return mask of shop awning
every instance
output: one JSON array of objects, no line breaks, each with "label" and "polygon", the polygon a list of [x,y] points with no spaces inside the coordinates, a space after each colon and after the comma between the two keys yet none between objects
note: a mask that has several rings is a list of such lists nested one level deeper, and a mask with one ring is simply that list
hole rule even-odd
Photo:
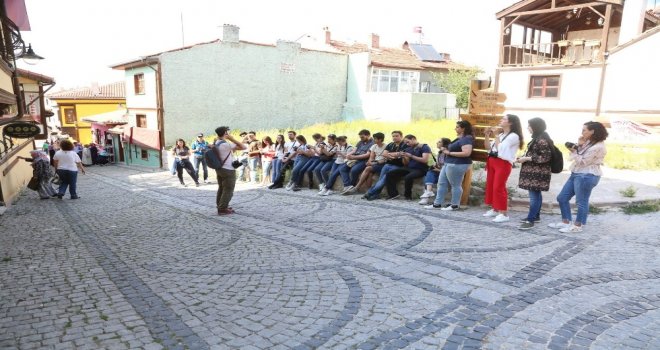
[{"label": "shop awning", "polygon": [[117,110],[109,112],[89,116],[81,118],[84,121],[105,125],[109,125],[128,124],[128,118],[126,114],[125,110]]}]

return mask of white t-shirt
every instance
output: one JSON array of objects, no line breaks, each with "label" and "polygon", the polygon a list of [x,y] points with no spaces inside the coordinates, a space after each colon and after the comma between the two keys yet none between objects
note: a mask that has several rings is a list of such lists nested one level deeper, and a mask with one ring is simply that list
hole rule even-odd
[{"label": "white t-shirt", "polygon": [[216,145],[218,148],[220,157],[220,161],[225,161],[222,168],[229,170],[235,170],[232,165],[233,160],[234,160],[233,156],[233,152],[236,148],[236,144],[230,142],[222,141],[216,141]]},{"label": "white t-shirt", "polygon": [[75,151],[66,151],[58,150],[53,157],[53,160],[58,160],[58,165],[57,169],[72,171],[78,171],[78,168],[76,164],[81,162],[80,158]]},{"label": "white t-shirt", "polygon": [[290,141],[285,143],[284,148],[285,146],[285,154],[287,153],[291,153],[291,156],[288,158],[291,160],[295,159],[297,156],[298,155],[294,152],[292,152],[292,148],[294,147],[298,147],[300,145],[298,141],[296,140],[294,141]]},{"label": "white t-shirt", "polygon": [[336,155],[335,163],[338,164],[342,164],[344,163],[346,159],[345,158],[347,154],[353,150],[353,146],[347,145],[343,147],[339,146],[337,150]]},{"label": "white t-shirt", "polygon": [[376,143],[374,143],[369,150],[375,154],[374,160],[376,161],[380,161],[384,159],[384,158],[383,154],[386,147],[386,144],[383,143],[382,146],[379,147]]},{"label": "white t-shirt", "polygon": [[511,132],[507,134],[502,133],[498,135],[500,142],[499,147],[494,147],[494,141],[491,141],[491,145],[492,149],[498,151],[498,157],[509,162],[513,164],[519,147],[520,141],[519,136],[515,133]]}]

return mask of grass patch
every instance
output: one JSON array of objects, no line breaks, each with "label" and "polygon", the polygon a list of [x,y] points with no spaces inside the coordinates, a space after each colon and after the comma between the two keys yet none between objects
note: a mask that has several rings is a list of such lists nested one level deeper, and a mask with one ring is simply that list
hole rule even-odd
[{"label": "grass patch", "polygon": [[104,314],[101,314],[100,317],[102,320],[106,321],[108,320],[108,316]]},{"label": "grass patch", "polygon": [[10,257],[3,257],[2,260],[4,262],[11,262],[12,260],[12,258]]},{"label": "grass patch", "polygon": [[635,197],[636,196],[637,188],[631,185],[626,188],[619,191],[622,196],[629,198]]},{"label": "grass patch", "polygon": [[645,201],[647,202],[636,203],[632,203],[627,205],[622,208],[624,213],[629,215],[638,214],[643,214],[656,212],[660,211],[660,201]]},{"label": "grass patch", "polygon": [[590,204],[589,205],[589,213],[595,215],[604,213],[606,210],[599,207],[594,206]]},{"label": "grass patch", "polygon": [[72,322],[69,320],[64,326],[65,329],[70,328],[72,326]]}]

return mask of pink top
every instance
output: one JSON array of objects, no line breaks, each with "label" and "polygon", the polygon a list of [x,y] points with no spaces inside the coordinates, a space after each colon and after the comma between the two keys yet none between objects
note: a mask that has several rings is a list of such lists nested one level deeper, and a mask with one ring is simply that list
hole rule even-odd
[{"label": "pink top", "polygon": [[570,167],[571,172],[578,173],[589,173],[598,176],[602,176],[602,172],[601,167],[604,163],[604,159],[607,152],[604,142],[599,142],[595,144],[591,144],[587,142],[584,145],[580,146],[576,152],[571,152],[569,157],[573,162]]}]

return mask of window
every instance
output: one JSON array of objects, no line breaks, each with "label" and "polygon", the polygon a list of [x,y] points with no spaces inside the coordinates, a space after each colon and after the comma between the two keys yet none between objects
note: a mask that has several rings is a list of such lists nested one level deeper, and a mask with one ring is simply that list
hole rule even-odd
[{"label": "window", "polygon": [[141,150],[141,159],[144,160],[148,160],[148,151],[146,150]]},{"label": "window", "polygon": [[144,74],[140,73],[141,74],[135,74],[134,77],[134,90],[136,95],[141,95],[145,94]]},{"label": "window", "polygon": [[136,125],[137,127],[146,128],[147,126],[147,116],[142,114],[137,114],[136,117]]},{"label": "window", "polygon": [[376,92],[419,92],[419,72],[378,69],[372,69],[371,86],[371,91]]},{"label": "window", "polygon": [[549,76],[530,76],[529,94],[529,98],[555,98],[559,97],[560,75],[551,75]]},{"label": "window", "polygon": [[76,121],[76,116],[75,111],[73,108],[69,108],[64,110],[65,122],[67,124],[74,124]]}]

